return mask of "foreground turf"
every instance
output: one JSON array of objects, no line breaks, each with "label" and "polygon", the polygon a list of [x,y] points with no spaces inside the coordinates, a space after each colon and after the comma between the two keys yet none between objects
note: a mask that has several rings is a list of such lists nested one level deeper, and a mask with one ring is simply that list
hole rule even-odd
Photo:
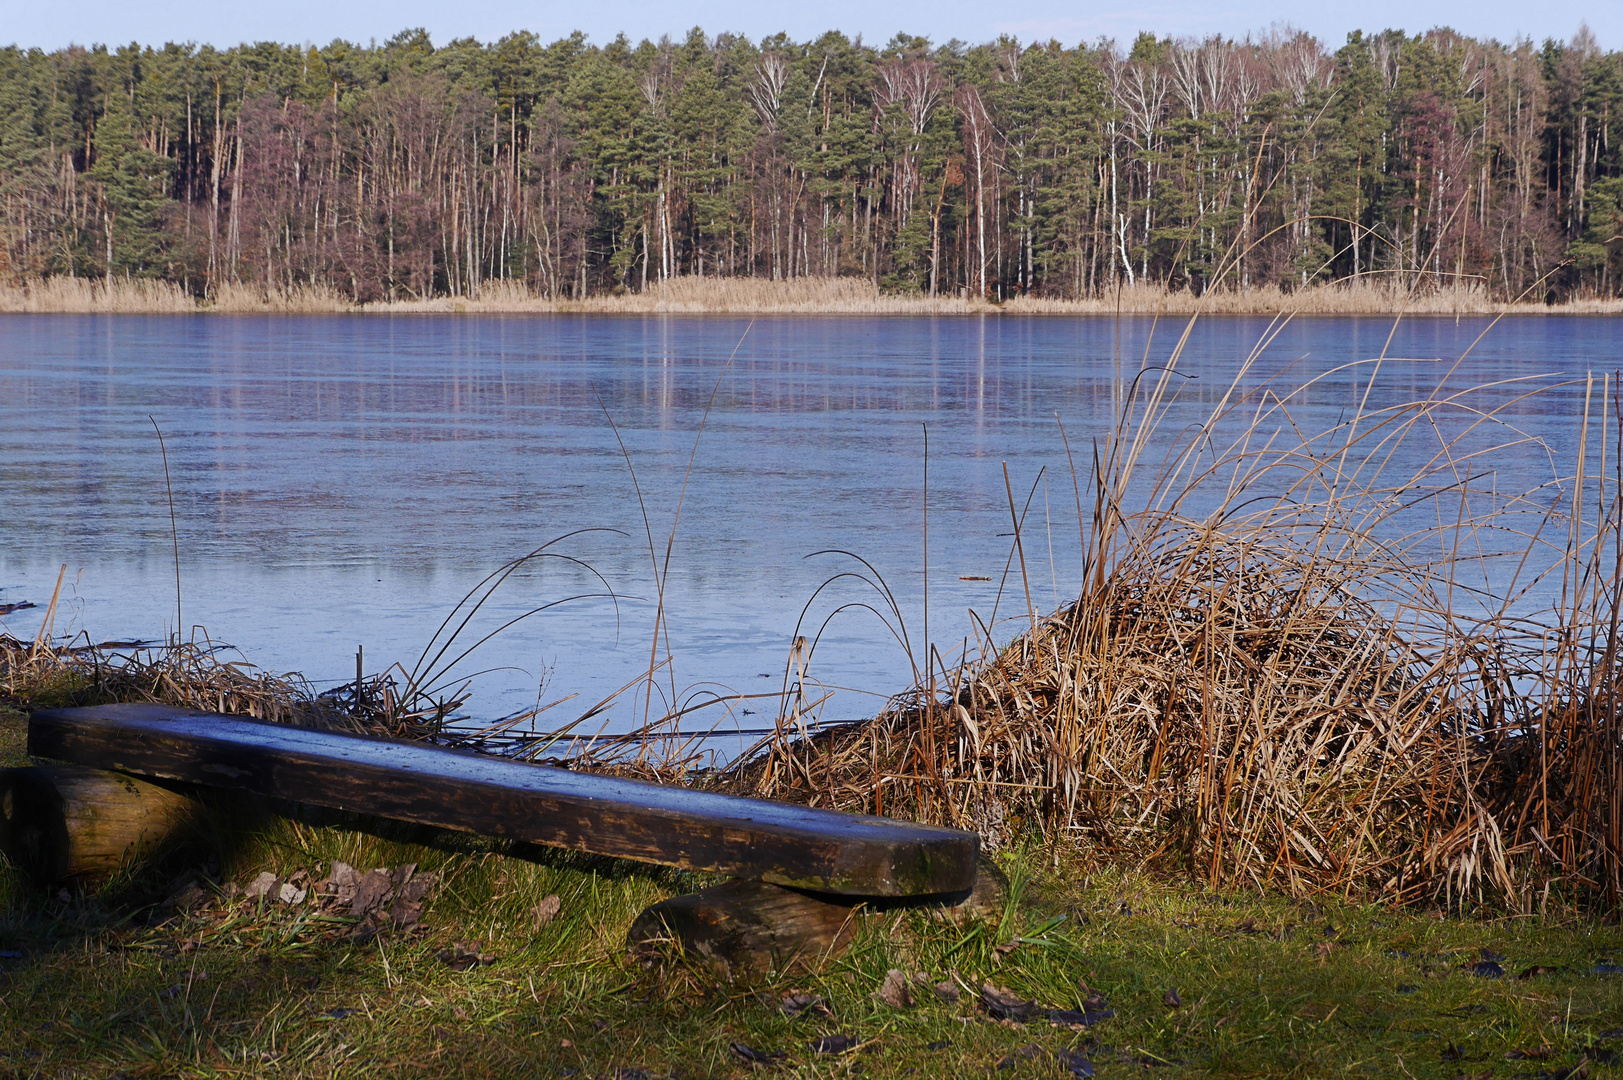
[{"label": "foreground turf", "polygon": [[[539,865],[468,845],[416,846],[330,826],[223,819],[212,822],[198,845],[91,895],[30,891],[8,870],[0,881],[0,1076],[572,1076],[589,1077],[873,1076],[1523,1076],[1623,1076],[1623,935],[1617,927],[1553,910],[1539,917],[1464,919],[1344,903],[1223,894],[1140,877],[1056,871],[1035,852],[1003,857],[1018,895],[1003,918],[958,927],[914,913],[868,915],[853,949],[815,971],[739,988],[676,956],[653,965],[625,955],[627,924],[649,902],[705,884],[701,878],[567,855]],[[353,918],[322,913],[313,894],[294,904],[232,896],[263,871],[319,879],[337,859],[361,868],[415,864],[439,877],[417,929],[358,939]],[[1023,1023],[994,1017],[977,991],[987,982],[1009,992]],[[889,970],[927,976],[909,984],[912,1008],[881,1000]],[[17,714],[0,723],[0,753],[18,761]],[[954,1001],[932,988],[944,981],[960,990]],[[1057,1027],[1048,1013],[1084,1013]]]}]

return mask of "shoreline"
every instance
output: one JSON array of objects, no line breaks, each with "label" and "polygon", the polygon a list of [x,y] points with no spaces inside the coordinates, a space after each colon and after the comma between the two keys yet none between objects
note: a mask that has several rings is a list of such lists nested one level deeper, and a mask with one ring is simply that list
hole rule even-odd
[{"label": "shoreline", "polygon": [[1196,315],[1543,316],[1623,316],[1623,299],[1580,298],[1553,305],[1496,301],[1480,289],[1464,288],[1413,295],[1391,284],[1369,281],[1332,283],[1287,293],[1273,286],[1198,295],[1154,286],[1129,286],[1108,297],[1077,300],[1018,297],[999,303],[958,296],[924,297],[882,293],[872,282],[848,278],[771,281],[756,279],[681,278],[650,286],[648,292],[553,300],[509,282],[489,283],[477,297],[447,297],[357,304],[331,290],[310,286],[278,294],[243,285],[228,285],[209,301],[198,300],[174,283],[159,281],[115,281],[109,285],[89,279],[54,278],[0,287],[0,314],[299,314],[376,315],[382,314],[821,315]]}]

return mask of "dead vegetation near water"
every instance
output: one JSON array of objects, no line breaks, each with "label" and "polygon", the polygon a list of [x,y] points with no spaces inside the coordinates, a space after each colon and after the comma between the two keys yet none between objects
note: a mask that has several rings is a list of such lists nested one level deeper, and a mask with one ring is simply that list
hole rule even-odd
[{"label": "dead vegetation near water", "polygon": [[0,635],[0,694],[15,705],[29,709],[101,704],[111,702],[149,702],[247,716],[268,721],[360,730],[339,709],[321,701],[299,677],[266,673],[227,658],[221,651],[195,644],[142,647],[142,643],[77,642],[49,644]]},{"label": "dead vegetation near water", "polygon": [[[1615,908],[1623,888],[1623,734],[1616,649],[1623,554],[1618,387],[1609,375],[1580,382],[1575,460],[1517,429],[1515,412],[1548,386],[1451,387],[1446,376],[1424,398],[1354,411],[1323,432],[1299,424],[1315,384],[1246,386],[1245,372],[1162,461],[1143,462],[1151,433],[1169,423],[1177,356],[1125,394],[1119,428],[1092,447],[1093,470],[1076,486],[1085,582],[1077,600],[1044,617],[1032,605],[1017,523],[1008,582],[1018,635],[1002,642],[988,629],[963,661],[919,663],[920,681],[871,721],[807,737],[786,722],[762,754],[734,767],[733,780],[754,795],[973,828],[996,847],[1032,835],[1095,864],[1150,868],[1221,886],[1536,911],[1553,890]],[[1503,492],[1494,471],[1510,454],[1552,463],[1546,482],[1526,493]],[[1364,402],[1381,364],[1366,364]]]},{"label": "dead vegetation near water", "polygon": [[409,298],[360,304],[328,287],[300,285],[278,290],[227,282],[205,297],[196,297],[176,283],[158,280],[110,280],[59,277],[0,283],[0,313],[117,314],[535,314],[560,313],[700,315],[711,314],[795,315],[838,314],[959,315],[963,314],[1084,315],[1136,314],[1197,315],[1272,315],[1281,311],[1304,315],[1623,314],[1623,298],[1575,297],[1552,305],[1520,298],[1509,304],[1478,283],[1455,284],[1425,274],[1391,278],[1370,276],[1288,290],[1272,285],[1218,288],[1202,294],[1137,283],[1086,300],[1016,295],[1001,301],[963,295],[926,295],[884,292],[871,280],[845,277],[787,279],[677,277],[643,290],[562,299],[534,293],[519,282],[487,280],[471,295]]},{"label": "dead vegetation near water", "polygon": [[440,730],[461,704],[455,698],[437,701],[423,696],[402,707],[395,700],[399,684],[391,671],[323,693],[298,675],[267,672],[245,662],[229,647],[203,640],[162,643],[73,641],[46,645],[44,640],[24,641],[0,632],[0,703],[26,710],[73,707],[117,702],[160,704],[359,734],[423,739]]}]

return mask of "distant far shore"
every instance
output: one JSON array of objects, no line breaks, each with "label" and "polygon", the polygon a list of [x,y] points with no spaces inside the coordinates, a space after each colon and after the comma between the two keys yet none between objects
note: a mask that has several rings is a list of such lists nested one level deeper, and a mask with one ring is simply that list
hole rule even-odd
[{"label": "distant far shore", "polygon": [[1416,288],[1376,279],[1311,286],[1288,292],[1270,285],[1198,295],[1153,285],[1126,286],[1104,297],[1076,300],[1016,296],[1001,303],[956,295],[935,297],[884,293],[870,281],[848,278],[803,278],[777,282],[759,279],[683,277],[652,285],[645,291],[577,299],[541,297],[512,282],[489,281],[473,296],[448,296],[357,304],[333,290],[309,287],[273,292],[247,285],[229,285],[208,299],[197,299],[172,282],[130,280],[109,282],[79,278],[53,278],[0,286],[0,313],[83,314],[538,314],[551,313],[737,315],[895,314],[908,315],[1008,314],[1013,315],[1191,314],[1318,315],[1623,315],[1623,298],[1579,298],[1556,304],[1501,301],[1479,287]]}]

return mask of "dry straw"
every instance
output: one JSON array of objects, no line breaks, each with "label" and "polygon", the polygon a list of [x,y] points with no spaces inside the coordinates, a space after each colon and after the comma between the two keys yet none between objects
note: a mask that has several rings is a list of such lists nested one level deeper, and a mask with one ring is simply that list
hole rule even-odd
[{"label": "dry straw", "polygon": [[265,672],[243,661],[232,648],[204,640],[158,645],[136,642],[48,644],[43,639],[30,643],[0,633],[0,700],[9,699],[30,708],[67,707],[119,702],[149,702],[359,734],[412,739],[437,739],[461,719],[467,686],[457,686],[438,693],[424,691],[396,666],[322,693],[299,675]]},{"label": "dry straw", "polygon": [[[1616,713],[1619,568],[1623,566],[1616,460],[1579,459],[1542,489],[1517,498],[1494,493],[1491,460],[1507,453],[1531,458],[1550,449],[1514,430],[1510,414],[1527,403],[1501,386],[1451,390],[1445,376],[1429,396],[1395,407],[1366,407],[1328,431],[1304,434],[1294,415],[1315,387],[1246,386],[1260,346],[1225,395],[1152,476],[1142,476],[1145,451],[1169,417],[1176,362],[1125,389],[1119,426],[1094,448],[1094,467],[1077,488],[1085,580],[1077,600],[1045,618],[1022,614],[1025,631],[1001,646],[986,631],[977,654],[954,666],[934,656],[918,683],[870,722],[807,737],[785,723],[763,751],[733,767],[733,785],[757,795],[972,828],[994,845],[1030,832],[1098,860],[1177,870],[1217,886],[1278,887],[1299,894],[1330,890],[1403,901],[1542,903],[1551,887],[1617,901],[1623,840],[1623,730]],[[1588,382],[1581,446],[1606,447],[1618,437],[1616,386],[1605,379]],[[1484,540],[1497,532],[1528,538],[1508,570],[1483,569]],[[1512,618],[1514,598],[1541,589],[1560,598],[1542,621]]]},{"label": "dry straw", "polygon": [[1098,297],[1080,300],[1019,296],[1000,304],[962,295],[932,297],[882,292],[871,280],[850,278],[799,278],[783,281],[748,278],[681,277],[650,285],[646,291],[599,295],[577,300],[547,298],[514,281],[482,282],[473,295],[359,304],[328,286],[298,285],[279,290],[227,281],[209,296],[198,300],[174,283],[148,280],[95,280],[55,277],[0,286],[0,313],[159,313],[314,314],[367,312],[401,314],[510,314],[572,312],[614,314],[1097,314],[1272,314],[1282,311],[1304,314],[1616,314],[1623,313],[1623,298],[1575,298],[1554,306],[1523,302],[1505,305],[1477,283],[1439,284],[1431,278],[1365,277],[1285,291],[1274,285],[1214,290],[1201,295],[1151,284],[1127,285]]},{"label": "dry straw", "polygon": [[303,285],[291,289],[271,291],[238,283],[224,283],[205,303],[206,309],[222,313],[247,314],[313,314],[340,313],[354,310],[354,304],[327,286]]},{"label": "dry straw", "polygon": [[298,677],[270,674],[224,657],[224,652],[205,643],[146,647],[136,643],[82,643],[52,645],[43,641],[25,642],[0,634],[0,694],[33,707],[89,705],[113,701],[158,703],[252,717],[258,719],[358,731],[364,726],[350,719],[335,701],[323,701]]},{"label": "dry straw", "polygon": [[189,313],[197,309],[194,301],[180,286],[164,281],[114,279],[106,282],[81,278],[52,277],[18,284],[0,284],[0,313],[50,313],[93,314]]},{"label": "dry straw", "polygon": [[1478,283],[1438,284],[1427,278],[1417,284],[1411,277],[1367,276],[1298,288],[1287,292],[1276,285],[1213,290],[1202,295],[1151,285],[1122,286],[1121,291],[1086,300],[1052,300],[1035,297],[1018,297],[1003,305],[1003,310],[1012,313],[1047,314],[1129,313],[1273,315],[1280,312],[1311,315],[1383,315],[1397,313],[1439,315],[1484,314],[1623,314],[1623,298],[1578,297],[1556,305],[1522,302],[1507,304]]},{"label": "dry straw", "polygon": [[432,688],[413,684],[397,666],[322,694],[299,675],[269,673],[243,661],[231,648],[205,639],[157,644],[145,642],[91,642],[82,634],[70,643],[54,643],[50,640],[57,599],[54,595],[38,634],[31,643],[0,633],[0,701],[13,701],[26,708],[69,707],[118,702],[148,702],[352,733],[416,739],[435,738],[458,719],[466,692],[434,693]]}]

